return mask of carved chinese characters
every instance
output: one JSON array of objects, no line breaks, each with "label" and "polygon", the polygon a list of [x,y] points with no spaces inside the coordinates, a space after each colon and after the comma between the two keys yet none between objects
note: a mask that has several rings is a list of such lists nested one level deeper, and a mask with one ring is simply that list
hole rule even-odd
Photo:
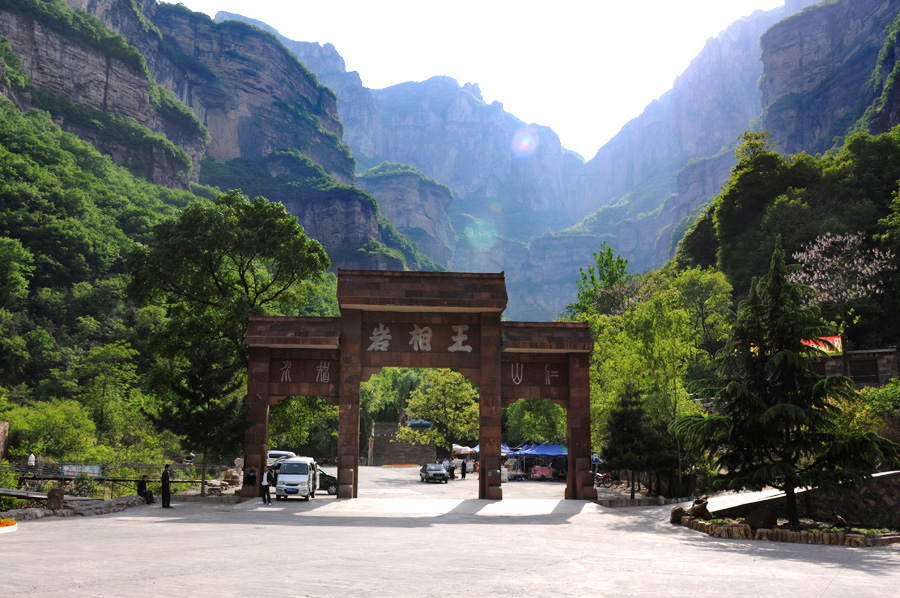
[{"label": "carved chinese characters", "polygon": [[338,380],[339,362],[326,352],[290,352],[284,351],[281,357],[272,357],[269,372],[269,385],[270,395],[277,396],[306,395],[337,396],[337,391],[334,383]]},{"label": "carved chinese characters", "polygon": [[[398,352],[411,350],[415,352],[459,352],[470,353],[474,350],[471,326],[467,324],[440,325],[435,327],[422,325],[415,323],[391,323],[377,322],[367,326],[365,332],[370,343],[367,347],[367,352]],[[404,343],[400,338],[410,339]]]}]

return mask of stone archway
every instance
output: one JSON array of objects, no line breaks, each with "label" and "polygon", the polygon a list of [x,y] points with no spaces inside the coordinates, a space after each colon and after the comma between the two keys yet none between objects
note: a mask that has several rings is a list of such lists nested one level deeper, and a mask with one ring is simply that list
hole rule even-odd
[{"label": "stone archway", "polygon": [[[500,322],[507,300],[504,274],[338,270],[338,296],[341,318],[283,317],[250,317],[247,338],[250,354],[248,389],[251,423],[245,437],[246,466],[262,467],[267,451],[269,406],[286,396],[320,395],[339,406],[338,455],[339,498],[358,497],[360,383],[385,367],[423,367],[457,369],[479,387],[480,499],[501,499],[500,473],[501,408],[520,398],[548,398],[566,407],[569,438],[569,464],[566,499],[596,499],[590,466],[589,356],[593,344],[586,324]],[[255,488],[243,487],[242,495],[254,495]]]}]

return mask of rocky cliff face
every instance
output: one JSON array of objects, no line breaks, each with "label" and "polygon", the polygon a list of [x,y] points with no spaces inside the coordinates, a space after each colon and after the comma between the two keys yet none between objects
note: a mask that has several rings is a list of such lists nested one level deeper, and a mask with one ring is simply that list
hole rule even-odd
[{"label": "rocky cliff face", "polygon": [[642,115],[626,124],[619,133],[596,154],[587,165],[588,188],[581,208],[586,213],[593,211],[629,191],[658,169],[665,168],[674,174],[691,158],[715,154],[742,133],[761,112],[758,81],[763,71],[759,46],[761,35],[771,26],[786,16],[818,0],[799,0],[786,6],[768,11],[758,11],[735,22],[717,36],[709,40],[701,52],[675,81],[671,90],[645,108]]},{"label": "rocky cliff face", "polygon": [[153,0],[67,0],[70,6],[84,10],[97,17],[112,30],[122,35],[144,55],[156,83],[173,92],[180,101],[191,109],[209,130],[210,143],[206,153],[221,162],[238,157],[261,157],[281,147],[297,147],[342,182],[352,182],[354,164],[348,148],[341,143],[342,127],[337,115],[336,97],[269,34],[236,22],[217,24],[202,13],[194,13],[183,7],[157,3]]},{"label": "rocky cliff face", "polygon": [[[550,128],[534,126],[527,128],[525,124],[503,110],[502,104],[495,102],[489,105],[484,102],[476,85],[460,86],[453,78],[435,77],[420,83],[406,83],[373,92],[379,111],[381,126],[381,140],[372,140],[371,145],[381,148],[380,159],[411,164],[427,175],[452,188],[459,199],[488,201],[492,198],[507,199],[545,219],[548,224],[564,225],[575,222],[578,218],[571,200],[571,187],[578,185],[579,178],[570,171],[583,165],[578,157],[562,148],[558,137]],[[513,150],[514,136],[520,130],[520,158]],[[537,148],[523,157],[521,148],[531,149],[530,140]]]},{"label": "rocky cliff face", "polygon": [[356,154],[367,156],[380,156],[381,125],[376,104],[371,91],[363,86],[359,74],[355,71],[347,72],[344,60],[332,44],[291,40],[279,34],[277,30],[263,22],[237,14],[221,11],[214,17],[217,22],[232,20],[249,23],[273,34],[308,68],[316,75],[321,83],[335,92],[338,102],[338,115],[344,127],[343,142],[350,146]]},{"label": "rocky cliff face", "polygon": [[[133,63],[80,39],[66,31],[19,12],[0,8],[0,34],[8,39],[13,51],[21,57],[23,70],[36,90],[49,92],[56,106],[66,104],[132,119],[147,129],[168,139],[186,151],[193,165],[198,165],[205,147],[203,132],[195,128],[181,126],[177,115],[173,116],[152,101],[152,84],[145,73]],[[165,151],[164,140],[156,144],[138,144],[73,117],[73,109],[65,114],[46,105],[62,128],[83,137],[115,160],[159,184],[185,188],[197,177],[197,168],[192,169],[190,163],[181,163],[172,151]]]},{"label": "rocky cliff face", "polygon": [[885,28],[891,24],[900,10],[900,0],[839,0],[814,6],[772,27],[762,38],[762,58],[765,70],[761,88],[765,109],[764,128],[770,131],[779,151],[787,153],[823,151],[832,147],[835,139],[844,136],[849,125],[860,116],[859,100],[864,98],[864,86],[872,72],[884,42]]},{"label": "rocky cliff face", "polygon": [[416,172],[398,172],[375,176],[357,177],[356,186],[366,190],[377,199],[382,214],[401,232],[417,245],[420,252],[448,268],[452,268],[451,259],[452,248],[456,242],[454,233],[449,223],[449,209],[454,197],[449,188],[438,184]]}]

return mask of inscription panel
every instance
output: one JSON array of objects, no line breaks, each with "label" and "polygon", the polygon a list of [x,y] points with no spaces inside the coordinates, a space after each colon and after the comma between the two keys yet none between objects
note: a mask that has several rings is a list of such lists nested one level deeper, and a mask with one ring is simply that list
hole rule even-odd
[{"label": "inscription panel", "polygon": [[295,396],[319,396],[334,397],[338,396],[338,383],[340,379],[340,362],[335,351],[317,351],[313,350],[299,351],[282,350],[272,352],[270,357],[269,378],[269,394],[274,397]]},{"label": "inscription panel", "polygon": [[545,355],[504,353],[501,365],[501,390],[503,406],[507,406],[520,399],[549,399],[564,405],[569,397],[569,371],[567,361],[559,358],[549,358]]},{"label": "inscription panel", "polygon": [[480,320],[468,314],[392,314],[366,313],[363,320],[362,339],[362,362],[364,367],[438,367],[473,368],[480,366],[481,342]]}]

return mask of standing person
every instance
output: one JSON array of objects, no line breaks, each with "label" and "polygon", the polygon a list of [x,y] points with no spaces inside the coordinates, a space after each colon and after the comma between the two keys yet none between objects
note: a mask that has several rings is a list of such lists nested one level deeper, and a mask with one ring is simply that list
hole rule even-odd
[{"label": "standing person", "polygon": [[146,504],[153,504],[154,500],[152,492],[147,489],[148,477],[145,473],[137,485],[137,494],[145,499]]},{"label": "standing person", "polygon": [[162,501],[162,508],[172,508],[170,504],[171,495],[170,486],[170,465],[166,463],[161,479],[162,489],[161,487]]},{"label": "standing person", "polygon": [[270,485],[273,480],[272,472],[269,470],[268,466],[264,466],[260,479],[260,491],[263,503],[271,505]]},{"label": "standing person", "polygon": [[460,460],[461,474],[461,479],[465,479],[466,478],[467,468],[467,460],[463,459]]},{"label": "standing person", "polygon": [[36,464],[36,458],[33,452],[30,449],[29,454],[27,460],[27,466],[29,470],[33,472],[35,468]]}]

